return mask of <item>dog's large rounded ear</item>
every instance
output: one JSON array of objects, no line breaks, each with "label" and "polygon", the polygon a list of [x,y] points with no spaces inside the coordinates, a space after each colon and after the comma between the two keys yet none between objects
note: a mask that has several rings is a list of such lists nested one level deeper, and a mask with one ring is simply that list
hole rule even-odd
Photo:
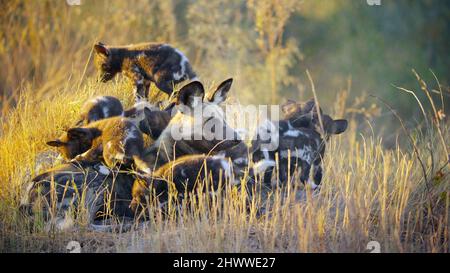
[{"label": "dog's large rounded ear", "polygon": [[194,108],[202,104],[204,96],[204,88],[202,84],[198,81],[194,81],[186,85],[181,88],[178,95],[177,104],[180,105],[180,104],[186,106],[190,108]]},{"label": "dog's large rounded ear", "polygon": [[212,94],[208,99],[211,102],[217,104],[219,104],[225,101],[226,100],[230,89],[234,79],[230,78],[221,83]]},{"label": "dog's large rounded ear", "polygon": [[346,131],[346,130],[348,126],[348,121],[344,119],[340,119],[338,120],[334,120],[332,126],[332,133],[335,134],[340,134]]},{"label": "dog's large rounded ear", "polygon": [[94,45],[94,49],[96,53],[101,54],[107,56],[111,55],[110,54],[110,50],[106,47],[106,45],[100,42],[99,42]]},{"label": "dog's large rounded ear", "polygon": [[75,127],[76,128],[71,128],[67,131],[67,135],[69,139],[74,139],[87,140],[91,140],[92,136],[90,129],[85,128]]},{"label": "dog's large rounded ear", "polygon": [[55,140],[54,140],[46,142],[47,145],[54,147],[58,147],[63,146],[68,144],[66,143],[61,141],[57,139]]}]

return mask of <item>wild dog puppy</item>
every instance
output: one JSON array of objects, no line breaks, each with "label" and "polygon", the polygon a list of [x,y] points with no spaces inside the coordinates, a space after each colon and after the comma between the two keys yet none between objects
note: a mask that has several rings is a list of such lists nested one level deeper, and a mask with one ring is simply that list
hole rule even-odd
[{"label": "wild dog puppy", "polygon": [[[89,215],[89,223],[113,215],[116,217],[133,217],[133,214],[129,208],[131,197],[131,190],[134,177],[131,175],[120,173],[114,176],[110,175],[109,169],[101,163],[81,162],[59,165],[36,176],[27,184],[21,199],[20,210],[26,214],[32,216],[35,210],[43,213],[44,219],[48,220],[55,220],[56,228],[61,229],[70,228],[73,223],[72,217],[77,217],[76,213],[68,213],[73,207],[77,213],[77,206],[81,204],[87,209]],[[105,200],[104,195],[105,192],[112,193],[110,198]],[[52,209],[56,209],[56,215],[52,215]],[[108,215],[107,208],[112,208]],[[50,216],[56,216],[54,219]]]},{"label": "wild dog puppy", "polygon": [[[253,152],[245,143],[241,143],[231,148],[212,156],[203,154],[191,155],[182,156],[165,164],[155,171],[151,176],[137,178],[133,185],[132,192],[133,198],[131,206],[134,211],[138,205],[145,205],[145,201],[151,194],[155,193],[160,203],[168,202],[169,187],[176,188],[177,196],[183,198],[184,194],[194,192],[197,187],[203,187],[203,191],[208,190],[212,192],[218,190],[220,186],[224,186],[228,183],[235,185],[239,185],[247,169],[250,168],[249,173],[249,178],[252,174],[265,169],[255,169],[249,163],[249,155]],[[275,162],[271,161],[268,165],[274,166]],[[204,185],[209,182],[212,184]]]},{"label": "wild dog puppy", "polygon": [[[202,84],[197,81],[192,82],[182,87],[179,92],[177,99],[177,111],[159,137],[146,154],[153,158],[145,158],[149,162],[155,162],[160,166],[176,157],[188,154],[215,153],[233,147],[241,142],[240,137],[237,132],[226,123],[223,111],[218,105],[225,100],[232,84],[232,79],[228,79],[220,84],[212,94],[210,99],[204,99],[205,92]],[[153,157],[159,152],[158,161]]]},{"label": "wild dog puppy", "polygon": [[111,117],[123,115],[123,108],[122,104],[118,98],[111,96],[100,96],[89,100],[82,106],[80,112],[81,112],[80,116],[80,120],[75,125],[80,126],[86,125],[92,122]]},{"label": "wild dog puppy", "polygon": [[133,161],[136,167],[140,170],[146,173],[150,173],[149,165],[142,159],[142,152],[144,148],[144,143],[142,134],[135,124],[127,118],[121,117],[113,117],[94,122],[84,126],[71,128],[60,137],[55,140],[47,142],[48,145],[56,147],[65,159],[70,160],[96,162],[102,157],[107,166],[112,167],[116,166],[118,163],[128,165]]},{"label": "wild dog puppy", "polygon": [[144,110],[153,111],[159,110],[159,108],[153,105],[148,102],[142,101],[138,102],[127,110],[124,110],[122,104],[118,98],[111,96],[101,96],[88,100],[81,108],[80,120],[75,125],[80,126],[86,125],[92,122],[111,117],[118,116],[123,116],[128,118],[132,121],[138,126],[141,121],[145,119]]},{"label": "wild dog puppy", "polygon": [[[323,126],[323,136],[318,132],[322,131],[319,120],[319,115],[320,111],[315,110],[314,102],[310,100],[307,104],[297,104],[296,111],[292,111],[284,120],[280,120],[278,129],[279,145],[277,149],[272,151],[265,150],[261,150],[256,154],[255,158],[266,158],[275,159],[275,154],[278,153],[279,159],[279,163],[278,178],[280,182],[285,182],[288,178],[288,174],[292,174],[297,166],[301,167],[300,179],[302,183],[306,183],[310,184],[312,188],[316,188],[321,182],[322,178],[322,161],[325,151],[325,143],[332,134],[342,134],[346,129],[348,124],[347,120],[334,120],[328,115],[320,114]],[[273,169],[269,169],[265,174],[264,181],[266,184],[270,183],[272,175]],[[309,180],[311,166],[314,170],[314,177],[313,182]],[[264,126],[259,130],[265,130]]]},{"label": "wild dog puppy", "polygon": [[127,110],[124,115],[129,118],[133,119],[134,122],[144,134],[147,134],[151,139],[156,140],[160,136],[162,132],[168,125],[172,117],[172,111],[175,104],[170,104],[165,108],[161,110],[157,107],[146,103],[139,102],[133,107]]},{"label": "wild dog puppy", "polygon": [[[288,134],[285,133],[280,139],[278,151],[279,155],[279,169],[280,181],[287,181],[289,174],[291,177],[297,166],[301,168],[300,179],[302,183],[310,185],[313,190],[320,185],[323,176],[322,165],[322,160],[325,153],[326,143],[329,139],[331,135],[335,135],[343,133],[347,128],[348,124],[347,120],[333,120],[329,115],[322,115],[324,134],[323,136],[315,129],[308,128],[290,129]],[[310,180],[310,176],[311,168],[313,171],[313,181]],[[317,125],[316,119],[312,122]]]},{"label": "wild dog puppy", "polygon": [[229,163],[228,159],[223,156],[209,156],[202,154],[200,155],[188,155],[180,157],[173,161],[167,163],[160,167],[152,174],[151,178],[147,177],[142,177],[135,180],[132,189],[132,194],[133,198],[131,204],[132,209],[134,212],[139,204],[145,205],[145,198],[154,192],[158,198],[159,203],[164,203],[168,201],[169,189],[172,185],[177,191],[178,197],[182,197],[185,192],[193,192],[196,187],[202,185],[207,177],[213,182],[208,190],[215,191],[219,188],[219,180],[224,185],[227,180],[235,183],[232,173],[232,168]]},{"label": "wild dog puppy", "polygon": [[91,122],[115,116],[123,116],[129,119],[144,133],[148,135],[153,139],[156,139],[162,131],[167,125],[170,119],[170,112],[173,106],[174,105],[168,105],[165,110],[161,110],[156,106],[145,101],[141,101],[124,111],[121,102],[117,98],[110,96],[100,96],[86,102],[81,109],[81,118],[79,122],[77,122],[77,126],[87,125]]},{"label": "wild dog puppy", "polygon": [[170,95],[173,91],[173,85],[186,80],[197,78],[191,66],[187,57],[180,51],[167,44],[151,43],[146,43],[124,46],[109,46],[102,43],[96,43],[94,47],[95,54],[94,61],[103,82],[109,81],[118,73],[122,73],[134,83],[136,100],[147,98],[151,82],[154,82],[160,90]]}]

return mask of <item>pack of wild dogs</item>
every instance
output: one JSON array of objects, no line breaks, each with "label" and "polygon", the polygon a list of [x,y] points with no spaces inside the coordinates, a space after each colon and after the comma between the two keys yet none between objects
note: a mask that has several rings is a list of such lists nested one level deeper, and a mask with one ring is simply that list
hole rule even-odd
[{"label": "pack of wild dogs", "polygon": [[[215,192],[226,186],[239,187],[250,187],[261,186],[272,188],[299,181],[305,185],[305,189],[318,190],[323,176],[322,161],[325,151],[325,144],[331,135],[343,133],[347,127],[347,120],[335,120],[322,112],[313,99],[303,103],[289,101],[282,106],[283,118],[275,122],[268,120],[259,127],[251,141],[245,141],[240,137],[238,128],[232,128],[220,114],[201,117],[199,121],[192,116],[196,109],[208,108],[219,113],[232,87],[232,79],[225,80],[211,92],[206,93],[203,85],[198,79],[187,57],[179,50],[167,44],[146,43],[126,46],[109,46],[98,42],[94,47],[94,61],[102,82],[107,82],[120,73],[133,82],[136,104],[126,110],[118,98],[110,96],[101,96],[88,100],[81,109],[78,121],[56,138],[46,143],[56,149],[65,162],[37,176],[29,183],[21,201],[21,210],[30,214],[39,209],[49,217],[61,213],[63,221],[56,223],[60,229],[68,225],[67,217],[76,215],[76,208],[80,203],[87,208],[90,223],[110,217],[145,218],[149,206],[164,207],[173,195],[177,201],[202,192]],[[174,129],[195,121],[204,124],[211,121],[231,138],[213,139],[200,132],[191,129],[181,133],[183,138],[174,137]],[[275,124],[278,148],[274,150],[264,148],[264,140],[258,135]],[[151,84],[170,96],[170,100],[151,105],[148,99]],[[185,84],[176,92],[173,87],[180,83]],[[293,180],[294,172],[298,173],[299,179]]]}]

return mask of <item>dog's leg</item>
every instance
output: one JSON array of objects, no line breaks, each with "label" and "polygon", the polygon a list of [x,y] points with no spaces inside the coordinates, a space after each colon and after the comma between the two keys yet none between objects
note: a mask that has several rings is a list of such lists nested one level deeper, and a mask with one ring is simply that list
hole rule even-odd
[{"label": "dog's leg", "polygon": [[308,182],[310,175],[311,165],[307,162],[304,160],[300,160],[301,171],[300,176],[300,181],[304,184],[306,185]]},{"label": "dog's leg", "polygon": [[149,94],[151,86],[151,81],[149,80],[145,80],[144,83],[144,95],[145,99],[148,99]]},{"label": "dog's leg", "polygon": [[316,185],[320,185],[320,184],[322,180],[323,175],[322,164],[321,160],[316,160],[313,165],[313,171],[314,169],[313,176],[313,180]]},{"label": "dog's leg", "polygon": [[98,160],[99,156],[101,153],[101,148],[99,147],[92,147],[92,148],[82,154],[76,156],[73,160],[74,161],[84,161],[93,162]]},{"label": "dog's leg", "polygon": [[131,80],[134,86],[134,89],[135,101],[138,102],[143,99],[146,99],[145,95],[146,91],[145,85],[145,81],[144,77],[140,71],[138,66],[133,66],[131,70],[126,72],[126,76]]}]

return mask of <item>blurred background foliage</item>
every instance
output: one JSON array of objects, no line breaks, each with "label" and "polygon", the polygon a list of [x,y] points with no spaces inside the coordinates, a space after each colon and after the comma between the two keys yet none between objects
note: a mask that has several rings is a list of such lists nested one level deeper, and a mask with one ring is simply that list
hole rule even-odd
[{"label": "blurred background foliage", "polygon": [[[245,1],[207,0],[136,0],[132,1],[84,0],[80,6],[70,6],[63,0],[0,0],[1,9],[0,26],[0,92],[2,117],[14,106],[21,92],[33,92],[36,99],[44,99],[62,92],[74,92],[95,72],[90,60],[92,44],[97,41],[118,45],[147,41],[168,42],[181,49],[190,59],[202,80],[213,84],[230,77],[235,78],[234,95],[243,104],[283,103],[287,99],[305,100],[312,97],[311,87],[305,72],[307,68],[312,75],[319,98],[324,108],[331,112],[340,103],[351,103],[340,115],[361,115],[361,119],[367,119],[384,133],[398,127],[385,108],[378,106],[376,100],[366,96],[374,94],[387,100],[410,124],[418,125],[420,112],[412,96],[398,90],[394,85],[417,91],[419,98],[424,98],[412,69],[416,70],[427,82],[435,84],[430,89],[444,89],[444,100],[449,100],[449,66],[450,2],[439,0],[410,1],[406,0],[382,0],[381,6],[370,6],[363,0],[249,0]],[[438,85],[430,69],[436,74],[441,86]],[[375,122],[378,117],[384,117],[381,122]]]}]

